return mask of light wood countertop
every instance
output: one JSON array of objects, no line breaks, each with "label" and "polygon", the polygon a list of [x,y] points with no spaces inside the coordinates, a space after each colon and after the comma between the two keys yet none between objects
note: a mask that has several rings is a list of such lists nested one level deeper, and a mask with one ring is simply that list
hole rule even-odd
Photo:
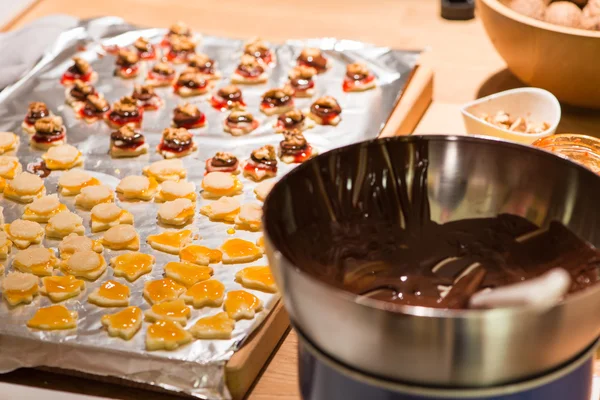
[{"label": "light wood countertop", "polygon": [[[333,0],[329,1],[315,0],[292,1],[256,0],[249,6],[240,7],[238,0],[202,0],[194,1],[172,0],[102,0],[92,1],[70,0],[40,0],[6,28],[15,29],[37,18],[50,14],[63,13],[85,18],[106,15],[120,16],[135,24],[166,27],[176,20],[183,19],[196,30],[208,34],[242,38],[258,35],[270,41],[282,41],[292,38],[323,37],[328,36],[357,40],[402,49],[427,49],[424,59],[435,71],[434,101],[415,131],[418,133],[439,133],[462,134],[464,130],[459,110],[461,104],[481,96],[522,85],[508,72],[502,59],[498,56],[478,20],[463,22],[445,21],[439,17],[439,0]],[[299,400],[296,366],[296,336],[292,331],[283,341],[250,394],[250,400]],[[104,384],[89,386],[64,381],[60,376],[32,376],[28,373],[16,372],[1,380],[22,384],[35,384],[33,380],[46,378],[48,385],[38,382],[37,386],[109,397],[138,399],[132,390]],[[595,135],[600,125],[600,113],[596,111],[574,110],[565,106],[559,132],[574,132]],[[147,394],[144,398],[166,399],[172,396]]]}]

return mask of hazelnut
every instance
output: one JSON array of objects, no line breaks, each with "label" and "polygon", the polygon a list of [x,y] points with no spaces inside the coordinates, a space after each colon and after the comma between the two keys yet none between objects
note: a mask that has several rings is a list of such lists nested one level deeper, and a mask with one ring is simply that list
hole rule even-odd
[{"label": "hazelnut", "polygon": [[199,112],[198,108],[194,105],[189,103],[184,104],[177,107],[177,110],[182,113],[189,116],[195,116],[199,114]]},{"label": "hazelnut", "polygon": [[221,161],[226,162],[232,161],[237,159],[236,156],[230,153],[226,152],[217,152],[214,157],[214,159]]},{"label": "hazelnut", "polygon": [[290,71],[288,75],[290,79],[305,79],[307,80],[312,78],[317,74],[317,70],[315,68],[308,66],[301,65],[295,67]]},{"label": "hazelnut", "polygon": [[170,26],[170,33],[177,35],[191,35],[191,30],[186,23],[182,22],[183,21],[179,21]]},{"label": "hazelnut", "polygon": [[550,4],[546,10],[545,17],[545,21],[553,24],[577,28],[582,26],[582,11],[575,4],[568,1],[559,1]]},{"label": "hazelnut", "polygon": [[175,71],[172,66],[168,63],[164,62],[161,62],[154,65],[152,71],[162,75],[170,75],[174,73]]},{"label": "hazelnut", "polygon": [[115,111],[120,112],[127,112],[131,113],[132,112],[137,111],[137,100],[130,96],[123,96],[119,101],[115,102],[114,107],[113,107]]},{"label": "hazelnut", "polygon": [[523,15],[540,20],[544,20],[544,14],[546,10],[549,0],[508,0],[504,2],[508,7],[517,12]]},{"label": "hazelnut", "polygon": [[255,159],[260,160],[272,160],[276,159],[276,155],[275,148],[271,145],[266,145],[262,147],[253,151],[252,150],[252,155]]}]

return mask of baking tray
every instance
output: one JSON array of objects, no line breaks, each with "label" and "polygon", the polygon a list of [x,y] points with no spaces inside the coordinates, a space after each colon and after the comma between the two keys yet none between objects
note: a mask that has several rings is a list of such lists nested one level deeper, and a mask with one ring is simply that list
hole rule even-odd
[{"label": "baking tray", "polygon": [[[104,376],[112,376],[205,398],[228,398],[229,394],[224,381],[224,365],[278,302],[278,296],[251,290],[265,303],[265,310],[252,320],[238,321],[232,341],[198,341],[172,352],[147,352],[143,350],[145,324],[141,331],[129,342],[109,337],[100,326],[99,317],[117,310],[100,308],[87,303],[87,294],[106,279],[113,278],[110,268],[105,277],[87,285],[85,293],[65,302],[68,308],[79,312],[78,330],[69,332],[32,332],[23,325],[38,307],[51,304],[47,298],[40,296],[30,305],[9,310],[4,303],[0,306],[0,316],[5,321],[0,327],[0,372],[7,372],[20,367],[47,366]],[[273,133],[272,124],[276,117],[263,117],[257,112],[261,94],[268,88],[282,85],[301,48],[308,45],[322,48],[334,63],[331,70],[317,79],[317,96],[327,93],[337,98],[343,108],[342,121],[338,127],[317,127],[305,133],[308,141],[320,152],[358,141],[376,137],[390,115],[417,60],[418,52],[404,52],[371,46],[352,41],[324,38],[291,42],[274,47],[279,63],[272,69],[268,84],[242,88],[248,107],[261,122],[261,128],[246,137],[231,137],[222,131],[222,121],[226,114],[213,110],[204,96],[187,99],[207,114],[208,127],[193,131],[200,149],[197,153],[184,159],[189,179],[199,187],[203,174],[204,160],[221,150],[234,152],[241,161],[247,158],[251,150],[268,143],[277,145],[282,136]],[[142,167],[161,158],[152,149],[160,140],[162,129],[169,126],[172,109],[184,100],[174,95],[170,89],[158,89],[166,104],[160,111],[145,113],[143,131],[151,147],[149,154],[136,159],[111,159],[107,154],[110,129],[102,123],[87,125],[74,117],[73,111],[64,104],[64,89],[59,83],[60,76],[70,64],[70,58],[76,54],[89,60],[100,77],[95,86],[111,102],[131,92],[135,81],[141,82],[145,73],[143,68],[139,79],[126,81],[113,77],[114,57],[104,54],[106,46],[131,44],[139,35],[158,43],[166,32],[161,29],[139,29],[113,16],[82,21],[79,26],[64,33],[36,66],[21,80],[0,94],[0,129],[20,133],[22,143],[17,152],[24,167],[38,162],[42,153],[27,147],[28,136],[19,127],[29,101],[45,101],[53,112],[62,116],[67,128],[68,142],[78,147],[85,156],[85,168],[113,188],[121,177],[141,173]],[[130,284],[132,291],[131,304],[147,309],[149,305],[140,297],[144,282],[162,277],[162,265],[178,257],[155,251],[145,244],[145,235],[163,230],[155,224],[157,204],[116,202],[133,213],[142,239],[141,251],[153,254],[158,258],[153,272]],[[216,86],[224,85],[241,55],[243,41],[209,36],[204,36],[198,50],[215,58],[224,77]],[[378,77],[380,87],[370,92],[346,94],[340,89],[346,63],[354,61],[366,62]],[[195,243],[217,248],[228,236],[226,225],[208,222],[205,217],[197,216],[191,228],[203,238]],[[232,278],[245,264],[230,266],[214,265],[215,277],[226,284],[227,289],[241,288]],[[24,206],[0,199],[8,222],[21,216]],[[255,202],[252,182],[242,177],[244,186],[243,202]],[[55,193],[59,174],[54,172],[44,180],[48,193]],[[214,309],[194,310],[188,326],[202,316],[214,314]],[[239,231],[233,236],[255,241],[261,234]],[[89,235],[89,213],[77,211],[83,218]],[[280,163],[279,177],[294,167]],[[297,106],[303,109],[310,105],[311,100],[299,100]],[[59,241],[45,240],[45,246],[56,248]],[[73,199],[61,198],[74,211]],[[104,251],[107,260],[120,252]],[[249,265],[266,265],[266,257]],[[197,209],[208,202],[199,197]],[[9,257],[6,270],[11,270]]]}]

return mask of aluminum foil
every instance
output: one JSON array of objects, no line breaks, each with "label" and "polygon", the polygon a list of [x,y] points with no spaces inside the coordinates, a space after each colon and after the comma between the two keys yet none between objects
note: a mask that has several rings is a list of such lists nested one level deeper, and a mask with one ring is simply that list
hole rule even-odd
[{"label": "aluminum foil", "polygon": [[[113,277],[110,267],[107,273],[95,282],[86,283],[85,293],[62,303],[79,314],[77,329],[63,332],[31,331],[24,325],[37,309],[52,304],[46,296],[37,296],[32,304],[9,309],[4,301],[0,305],[0,372],[7,372],[20,367],[49,366],[105,376],[112,376],[182,392],[201,398],[230,398],[224,382],[224,364],[269,313],[278,300],[278,295],[249,290],[264,302],[265,309],[252,320],[237,321],[232,340],[198,340],[175,351],[144,351],[146,323],[130,342],[109,337],[100,324],[101,316],[119,310],[98,307],[87,302],[87,295],[104,281]],[[200,151],[183,159],[190,180],[199,188],[204,171],[204,161],[218,151],[232,151],[241,161],[247,159],[253,149],[268,143],[277,146],[283,136],[275,134],[272,126],[277,117],[266,117],[258,112],[261,94],[269,88],[282,85],[300,50],[306,45],[322,48],[333,61],[332,69],[316,79],[317,97],[326,94],[336,96],[342,108],[342,122],[336,127],[316,127],[306,132],[307,140],[320,152],[377,136],[391,112],[417,59],[418,52],[401,52],[350,41],[325,38],[302,41],[291,41],[275,47],[278,64],[271,70],[268,84],[241,87],[249,109],[262,123],[255,132],[243,137],[233,137],[223,132],[222,122],[226,115],[211,108],[206,97],[195,97],[188,99],[207,114],[208,127],[193,130]],[[64,88],[58,81],[75,54],[87,59],[100,76],[95,86],[111,103],[132,92],[134,82],[142,82],[150,64],[145,64],[137,80],[124,80],[113,77],[115,58],[105,54],[104,46],[131,44],[140,35],[158,44],[166,31],[162,29],[138,29],[113,16],[80,22],[79,26],[64,33],[31,72],[17,83],[0,94],[0,130],[20,133],[21,144],[17,152],[23,167],[39,162],[42,153],[27,146],[29,136],[19,128],[30,101],[44,101],[54,113],[62,116],[67,129],[67,141],[81,150],[85,158],[85,169],[113,188],[126,175],[141,175],[143,167],[162,158],[153,150],[160,140],[162,130],[170,124],[173,108],[184,100],[173,94],[169,87],[156,90],[166,103],[161,110],[144,113],[143,132],[151,147],[149,154],[133,159],[112,159],[108,154],[110,129],[102,122],[89,125],[75,118],[72,109],[65,104]],[[163,277],[163,265],[179,257],[153,250],[145,243],[146,235],[166,230],[156,224],[157,203],[151,202],[127,202],[117,200],[117,204],[133,213],[136,227],[141,237],[141,250],[157,257],[154,271],[129,284],[132,293],[130,303],[146,310],[151,306],[141,297],[144,282]],[[223,76],[216,87],[226,84],[241,55],[243,41],[209,36],[204,36],[197,50],[216,59]],[[200,238],[193,242],[215,248],[231,237],[238,237],[255,242],[262,234],[238,230],[233,236],[227,233],[229,225],[212,222],[198,214],[190,227]],[[344,94],[341,87],[346,63],[364,61],[377,75],[379,88],[363,93]],[[265,265],[268,261],[264,258],[251,264],[213,265],[214,277],[225,284],[227,290],[242,289],[234,280],[235,272],[249,265]],[[7,223],[20,217],[25,206],[1,199]],[[90,235],[88,213],[75,208],[73,198],[61,197],[61,201],[83,218],[87,234],[97,239],[102,233]],[[256,183],[241,177],[244,187],[242,202],[257,202],[252,191]],[[201,317],[219,312],[213,307],[193,311],[188,327]],[[45,181],[47,193],[55,193],[60,172],[53,172]],[[311,99],[297,99],[297,107],[304,109],[310,107]],[[294,167],[280,162],[278,178]],[[45,239],[43,245],[56,249],[59,241]],[[104,250],[106,260],[122,252]],[[209,202],[199,197],[196,210]],[[11,257],[5,263],[7,272],[12,270]]]}]

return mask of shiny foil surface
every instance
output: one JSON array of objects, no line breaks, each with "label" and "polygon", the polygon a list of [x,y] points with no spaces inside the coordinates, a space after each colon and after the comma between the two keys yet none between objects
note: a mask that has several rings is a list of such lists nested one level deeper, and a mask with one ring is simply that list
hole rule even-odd
[{"label": "shiny foil surface", "polygon": [[[342,121],[337,127],[319,126],[304,132],[308,142],[321,153],[337,147],[377,136],[391,112],[416,62],[418,52],[404,52],[370,46],[357,42],[325,38],[291,42],[272,46],[278,60],[267,84],[249,86],[239,85],[250,112],[260,121],[260,128],[248,135],[236,138],[222,131],[222,123],[227,114],[213,109],[208,101],[211,94],[183,99],[174,94],[172,87],[156,89],[166,104],[161,109],[144,113],[142,131],[150,147],[149,153],[136,158],[112,159],[108,153],[111,129],[102,121],[89,125],[75,117],[74,112],[65,102],[65,89],[59,82],[62,74],[71,64],[71,57],[77,55],[89,61],[99,77],[94,87],[111,103],[132,92],[134,83],[142,83],[153,61],[143,62],[141,71],[137,79],[125,80],[113,76],[116,57],[106,54],[104,47],[113,45],[128,46],[140,36],[148,37],[152,43],[159,43],[167,30],[162,29],[138,29],[113,16],[80,22],[79,26],[64,33],[30,73],[16,84],[0,93],[0,131],[12,131],[20,136],[21,143],[16,153],[25,169],[41,160],[42,152],[28,147],[29,136],[20,126],[30,101],[44,101],[55,114],[62,116],[67,130],[67,142],[79,148],[84,157],[84,169],[113,188],[125,176],[142,174],[143,167],[162,158],[155,150],[163,129],[171,124],[172,111],[178,104],[188,101],[195,104],[207,115],[207,127],[192,130],[199,150],[183,159],[188,174],[187,179],[195,183],[199,192],[206,159],[218,151],[232,151],[242,163],[254,149],[269,143],[277,147],[283,136],[275,133],[273,127],[276,117],[265,117],[258,109],[262,93],[273,87],[282,86],[300,51],[306,45],[320,47],[333,62],[332,69],[316,78],[316,95],[311,99],[296,99],[296,106],[305,111],[316,97],[326,94],[334,96],[342,107]],[[74,370],[97,375],[112,376],[182,392],[201,398],[230,398],[224,382],[224,365],[253,330],[258,327],[279,299],[278,295],[247,289],[263,301],[265,309],[252,320],[237,321],[231,340],[197,340],[174,351],[146,351],[144,341],[148,322],[144,322],[140,331],[129,341],[110,337],[99,322],[103,315],[117,312],[120,308],[102,308],[87,302],[88,294],[113,275],[111,266],[96,282],[86,282],[86,290],[78,296],[61,303],[79,314],[77,330],[53,332],[29,330],[25,324],[38,308],[53,304],[46,296],[38,295],[31,304],[9,309],[5,302],[0,303],[0,372],[7,372],[20,367],[47,366]],[[178,256],[156,251],[146,244],[146,236],[164,231],[156,222],[158,203],[121,201],[117,198],[116,203],[133,214],[141,242],[140,251],[154,255],[156,259],[153,271],[132,283],[116,277],[131,288],[130,304],[146,310],[151,306],[142,297],[143,283],[163,277],[163,266],[170,261],[178,261]],[[237,230],[233,235],[226,232],[232,225],[210,221],[198,212],[201,206],[211,203],[198,195],[194,222],[188,226],[198,237],[193,243],[216,248],[229,238],[237,237],[255,242],[263,233]],[[197,46],[197,52],[205,53],[216,60],[223,77],[212,92],[228,83],[242,53],[243,40],[204,36]],[[361,93],[344,93],[341,88],[346,64],[355,60],[366,63],[379,79],[377,89]],[[267,265],[264,257],[254,263],[226,265],[213,263],[214,278],[224,283],[228,291],[243,287],[234,281],[236,272],[250,265]],[[90,213],[74,208],[74,197],[60,196],[61,202],[83,218],[88,237],[99,238],[104,233],[90,234]],[[7,223],[21,217],[25,206],[1,198]],[[253,192],[256,183],[240,175],[244,188],[240,203],[259,203]],[[207,307],[193,310],[187,329],[203,316],[216,314],[220,309]],[[45,180],[47,194],[56,193],[60,172],[53,172]],[[277,179],[294,167],[280,161]],[[13,270],[11,260],[18,251],[15,247],[5,263],[7,273]],[[43,245],[57,250],[58,240],[44,239]],[[123,251],[104,250],[106,262]],[[179,73],[186,65],[175,67]]]}]

